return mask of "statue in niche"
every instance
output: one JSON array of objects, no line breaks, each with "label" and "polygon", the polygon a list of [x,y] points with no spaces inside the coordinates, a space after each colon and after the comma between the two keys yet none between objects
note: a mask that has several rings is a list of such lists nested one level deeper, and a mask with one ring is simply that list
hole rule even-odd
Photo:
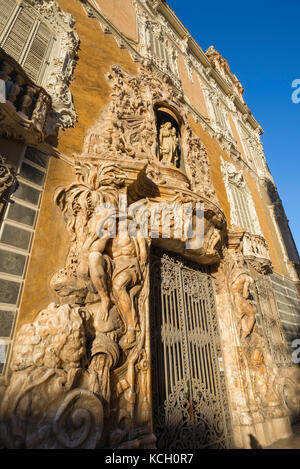
[{"label": "statue in niche", "polygon": [[171,122],[167,122],[162,124],[160,128],[159,137],[160,150],[159,151],[160,160],[164,163],[172,164],[176,166],[178,162],[179,158],[178,149],[179,140],[177,134],[176,128],[172,126]]}]

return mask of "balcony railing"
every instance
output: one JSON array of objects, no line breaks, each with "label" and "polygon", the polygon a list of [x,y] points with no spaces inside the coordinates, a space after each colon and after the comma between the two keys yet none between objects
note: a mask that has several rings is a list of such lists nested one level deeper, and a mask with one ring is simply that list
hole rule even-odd
[{"label": "balcony railing", "polygon": [[56,131],[55,126],[51,128],[50,122],[54,123],[54,118],[55,113],[52,109],[52,100],[49,94],[41,87],[34,84],[21,67],[15,60],[0,49],[0,90],[2,91],[0,99],[0,134],[5,137],[10,138],[30,144],[44,142],[48,135],[54,135]]}]

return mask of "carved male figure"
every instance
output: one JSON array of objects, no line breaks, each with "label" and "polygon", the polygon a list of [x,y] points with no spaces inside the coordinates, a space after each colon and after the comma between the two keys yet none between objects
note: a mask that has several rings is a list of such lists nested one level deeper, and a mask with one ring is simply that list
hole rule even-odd
[{"label": "carved male figure", "polygon": [[120,230],[120,219],[117,225],[115,236],[111,238],[112,232],[106,231],[114,215],[113,210],[102,209],[98,211],[91,219],[89,229],[91,233],[83,247],[79,269],[79,274],[84,275],[88,274],[93,285],[100,297],[99,307],[95,314],[94,322],[96,330],[101,328],[102,321],[107,321],[111,307],[115,304],[126,326],[127,331],[123,339],[124,344],[133,344],[135,340],[135,334],[138,327],[138,320],[135,308],[134,299],[141,287],[142,273],[142,267],[145,263],[147,254],[145,241],[137,231],[137,239],[130,238],[127,231]]},{"label": "carved male figure", "polygon": [[256,309],[249,299],[249,289],[252,282],[253,282],[250,276],[248,276],[245,272],[241,271],[235,277],[232,283],[232,290],[233,292],[235,305],[237,309],[238,314],[240,317],[241,334],[241,338],[244,339],[250,335],[252,331],[256,321],[255,315],[256,313]]}]

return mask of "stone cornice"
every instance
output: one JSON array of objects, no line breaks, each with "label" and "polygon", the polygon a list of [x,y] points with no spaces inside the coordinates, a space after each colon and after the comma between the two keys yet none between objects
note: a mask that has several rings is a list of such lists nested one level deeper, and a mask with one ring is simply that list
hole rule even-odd
[{"label": "stone cornice", "polygon": [[[232,95],[232,90],[217,70],[213,69],[212,65],[201,47],[194,39],[176,16],[172,9],[164,2],[161,2],[157,9],[170,23],[182,38],[187,38],[187,44],[190,50],[197,59],[198,59],[205,69],[208,69],[210,74],[219,85],[224,93],[228,96]],[[259,129],[261,134],[263,134],[263,130],[252,114],[247,105],[246,105],[235,95],[235,104],[242,114],[247,114],[247,119],[254,130]]]}]

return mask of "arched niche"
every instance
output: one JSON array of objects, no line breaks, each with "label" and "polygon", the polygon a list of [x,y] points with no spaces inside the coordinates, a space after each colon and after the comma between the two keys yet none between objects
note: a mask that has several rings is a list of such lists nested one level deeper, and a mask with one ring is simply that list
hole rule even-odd
[{"label": "arched niche", "polygon": [[[164,103],[159,103],[155,105],[154,109],[156,121],[157,134],[158,148],[158,157],[161,162],[166,158],[167,162],[172,164],[176,167],[180,169],[185,172],[184,165],[184,161],[182,151],[182,140],[183,120],[175,109],[169,106]],[[165,127],[165,133],[174,134],[174,139],[177,143],[174,142],[174,153],[173,157],[167,155],[163,156],[162,141],[162,133]]]}]

